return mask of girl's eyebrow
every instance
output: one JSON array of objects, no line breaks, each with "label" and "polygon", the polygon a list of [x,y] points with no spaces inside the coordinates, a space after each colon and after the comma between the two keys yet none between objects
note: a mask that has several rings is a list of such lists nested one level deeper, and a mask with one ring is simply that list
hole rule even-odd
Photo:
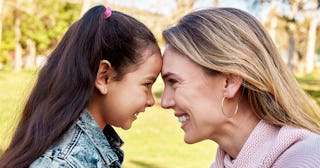
[{"label": "girl's eyebrow", "polygon": [[145,78],[146,80],[154,82],[154,81],[158,78],[153,76],[149,76]]}]

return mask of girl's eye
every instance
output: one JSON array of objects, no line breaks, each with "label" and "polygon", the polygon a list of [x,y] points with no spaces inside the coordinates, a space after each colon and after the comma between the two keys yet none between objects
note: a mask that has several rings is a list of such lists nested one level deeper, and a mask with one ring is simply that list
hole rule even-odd
[{"label": "girl's eye", "polygon": [[153,83],[151,82],[146,83],[144,84],[147,88],[151,88]]}]

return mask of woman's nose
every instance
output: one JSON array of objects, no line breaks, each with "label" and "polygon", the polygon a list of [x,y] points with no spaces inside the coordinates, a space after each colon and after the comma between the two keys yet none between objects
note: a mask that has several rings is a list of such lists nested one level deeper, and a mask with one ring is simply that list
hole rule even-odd
[{"label": "woman's nose", "polygon": [[161,98],[161,107],[166,109],[171,108],[173,107],[175,103],[172,95],[172,91],[169,90],[165,88]]}]

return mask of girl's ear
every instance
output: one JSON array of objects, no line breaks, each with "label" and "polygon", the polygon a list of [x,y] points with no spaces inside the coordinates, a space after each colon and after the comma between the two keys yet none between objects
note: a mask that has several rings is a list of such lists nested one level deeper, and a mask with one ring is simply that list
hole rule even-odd
[{"label": "girl's ear", "polygon": [[108,84],[109,80],[112,76],[112,68],[110,62],[106,60],[101,60],[100,63],[96,78],[95,82],[95,86],[97,89],[102,95],[106,95],[108,91]]},{"label": "girl's ear", "polygon": [[233,74],[226,74],[226,81],[224,95],[227,98],[233,98],[236,94],[241,86],[242,86],[243,80],[241,77]]}]

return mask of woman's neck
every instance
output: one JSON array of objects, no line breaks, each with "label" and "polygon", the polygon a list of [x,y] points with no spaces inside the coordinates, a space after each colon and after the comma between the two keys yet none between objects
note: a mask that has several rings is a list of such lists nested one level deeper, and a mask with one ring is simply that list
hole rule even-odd
[{"label": "woman's neck", "polygon": [[239,111],[238,114],[229,120],[227,126],[226,126],[223,134],[214,140],[219,144],[219,147],[227,153],[231,158],[236,159],[243,146],[247,140],[251,133],[258,123],[259,123],[260,119],[253,114],[251,110],[247,109],[242,109],[241,112],[239,107]]}]

